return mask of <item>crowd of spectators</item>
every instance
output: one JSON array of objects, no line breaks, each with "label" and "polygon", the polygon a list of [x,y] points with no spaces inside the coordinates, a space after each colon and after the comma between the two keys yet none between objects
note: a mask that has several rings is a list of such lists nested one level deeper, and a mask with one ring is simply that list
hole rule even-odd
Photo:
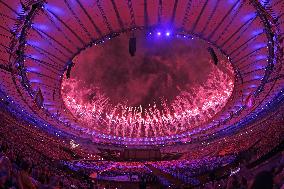
[{"label": "crowd of spectators", "polygon": [[[241,166],[239,173],[233,173],[231,176],[222,178],[211,178],[206,184],[198,178],[198,175],[206,173],[230,163],[235,160],[235,155],[222,155],[221,157],[219,152],[217,157],[205,150],[202,152],[209,155],[202,158],[195,158],[183,155],[183,159],[177,160],[154,162],[125,162],[103,161],[90,161],[86,160],[78,161],[74,160],[72,153],[62,148],[68,145],[68,143],[60,143],[51,137],[42,134],[28,127],[24,129],[24,125],[17,125],[13,120],[5,121],[2,119],[0,125],[0,189],[4,189],[9,188],[14,189],[39,188],[97,188],[88,176],[93,172],[97,172],[102,176],[108,177],[124,175],[128,177],[130,182],[135,180],[134,175],[144,188],[146,183],[154,183],[160,181],[159,175],[155,175],[147,168],[146,164],[150,164],[155,167],[167,173],[189,185],[194,185],[198,188],[218,189],[216,188],[235,189],[241,189],[246,188],[255,189],[259,188],[263,189],[270,188],[277,189],[284,188],[283,183],[284,179],[283,164],[283,153],[279,162],[274,164],[268,163],[270,165],[264,169],[259,168],[247,169]],[[247,140],[235,140],[226,137],[226,143],[230,143],[233,147],[238,145],[245,149],[249,148],[256,149],[248,152],[252,155],[248,161],[256,161],[266,154],[278,144],[283,138],[283,131],[281,131],[283,120],[276,116],[273,122],[266,121],[258,123],[259,131],[257,132],[249,128],[243,131],[243,135],[237,135],[245,139],[249,134],[254,140],[250,145],[243,147],[241,141],[244,142]],[[225,154],[232,154],[234,148],[230,148]],[[212,148],[220,143],[210,144]],[[62,164],[62,158],[68,164]],[[79,168],[77,169],[70,169],[71,166]],[[83,171],[90,169],[89,173]],[[261,136],[261,140],[256,140]],[[173,184],[170,188],[174,188]]]},{"label": "crowd of spectators", "polygon": [[[258,189],[256,188],[264,189],[268,188],[279,189],[284,189],[284,153],[280,151],[275,156],[275,154],[270,158],[254,167],[250,167],[255,163],[247,162],[243,159],[240,162],[235,160],[235,162],[231,164],[232,157],[221,158],[213,157],[207,157],[202,160],[190,161],[185,160],[178,163],[173,161],[165,162],[160,162],[152,163],[152,165],[161,170],[170,174],[178,179],[183,181],[183,183],[199,188],[218,189],[218,188],[231,189]],[[271,185],[267,185],[268,181]]]},{"label": "crowd of spectators", "polygon": [[279,167],[274,167],[270,169],[253,172],[251,172],[251,176],[247,178],[246,174],[242,173],[232,175],[227,178],[222,179],[213,181],[211,181],[200,187],[198,188],[213,189],[266,189],[283,189],[284,187],[284,175],[283,166],[279,165]]},{"label": "crowd of spectators", "polygon": [[53,188],[89,188],[90,185],[89,180],[80,179],[79,176],[69,172],[68,170],[57,164],[57,162],[53,161],[41,156],[35,152],[28,149],[24,147],[20,150],[16,146],[16,149],[12,144],[8,144],[0,140],[0,189],[33,189],[40,188],[38,189]]},{"label": "crowd of spectators", "polygon": [[192,160],[181,160],[163,161],[151,163],[151,165],[163,171],[172,175],[178,179],[183,181],[185,183],[195,184],[193,185],[199,184],[198,180],[194,179],[195,176],[208,172],[217,168],[218,167],[223,166],[232,162],[235,158],[234,156],[229,156],[225,157],[205,157],[200,159]]}]

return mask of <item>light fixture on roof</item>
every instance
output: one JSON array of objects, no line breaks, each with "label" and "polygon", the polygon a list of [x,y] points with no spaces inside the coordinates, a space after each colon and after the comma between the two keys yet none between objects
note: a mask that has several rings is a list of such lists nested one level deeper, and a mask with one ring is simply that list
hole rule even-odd
[{"label": "light fixture on roof", "polygon": [[207,49],[210,54],[212,59],[213,59],[214,64],[217,65],[218,63],[218,59],[216,54],[213,48],[212,47],[208,47]]},{"label": "light fixture on roof", "polygon": [[135,56],[136,50],[136,37],[131,37],[129,40],[129,52],[132,57]]},{"label": "light fixture on roof", "polygon": [[70,78],[71,70],[74,65],[75,64],[71,61],[68,63],[66,75],[67,79],[69,79]]}]

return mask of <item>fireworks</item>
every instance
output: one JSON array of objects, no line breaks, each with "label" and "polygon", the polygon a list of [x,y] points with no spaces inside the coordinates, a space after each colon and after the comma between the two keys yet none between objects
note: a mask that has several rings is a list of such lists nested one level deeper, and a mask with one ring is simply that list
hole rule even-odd
[{"label": "fireworks", "polygon": [[[69,79],[64,79],[62,83],[62,93],[63,99],[66,105],[82,126],[84,127],[103,134],[121,137],[127,137],[136,138],[147,137],[151,139],[155,137],[167,137],[185,132],[202,125],[209,121],[213,116],[223,108],[231,94],[234,86],[233,78],[231,77],[214,66],[206,81],[202,85],[194,86],[190,86],[185,90],[181,91],[179,95],[170,103],[161,96],[159,107],[163,108],[158,108],[156,103],[151,104],[146,108],[141,106],[128,106],[126,102],[121,102],[117,104],[112,104],[107,96],[96,86],[95,94],[89,95],[94,92],[91,89],[85,88],[78,90],[80,85],[81,80]],[[229,70],[233,70],[227,62],[222,61],[221,64]]]}]

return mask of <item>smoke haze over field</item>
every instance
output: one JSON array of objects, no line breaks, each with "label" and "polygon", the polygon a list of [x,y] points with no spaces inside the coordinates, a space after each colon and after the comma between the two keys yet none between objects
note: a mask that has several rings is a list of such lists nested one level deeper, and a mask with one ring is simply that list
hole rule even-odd
[{"label": "smoke haze over field", "polygon": [[[163,96],[169,103],[183,90],[189,89],[194,86],[201,85],[205,82],[213,66],[210,61],[210,57],[206,49],[207,43],[189,39],[169,39],[165,37],[158,38],[146,36],[140,33],[137,37],[137,52],[135,57],[131,57],[128,52],[128,35],[123,35],[106,42],[101,45],[95,46],[84,51],[74,59],[75,66],[72,71],[71,77],[83,81],[82,87],[91,88],[97,86],[111,101],[114,104],[127,100],[128,105],[133,106],[141,106],[146,107],[154,102],[158,102]],[[95,95],[95,87],[94,91],[91,95]]]}]

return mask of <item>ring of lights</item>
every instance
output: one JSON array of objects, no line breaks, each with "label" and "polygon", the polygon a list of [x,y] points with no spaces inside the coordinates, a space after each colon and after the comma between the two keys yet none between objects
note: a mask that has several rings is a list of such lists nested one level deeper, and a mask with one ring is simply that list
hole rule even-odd
[{"label": "ring of lights", "polygon": [[[278,75],[282,65],[280,61],[279,62],[278,51],[282,48],[278,42],[276,24],[271,22],[267,12],[263,9],[261,9],[261,5],[255,1],[251,1],[252,5],[256,10],[258,15],[257,18],[262,22],[265,29],[268,45],[268,59],[264,74],[261,82],[253,93],[257,105],[250,109],[245,104],[239,105],[237,111],[233,111],[228,118],[222,117],[219,121],[208,124],[206,128],[198,129],[190,133],[185,133],[164,139],[158,138],[142,139],[134,144],[132,138],[118,138],[114,142],[112,137],[94,133],[88,130],[84,130],[79,126],[73,125],[67,122],[59,116],[49,111],[46,107],[42,107],[42,111],[33,111],[41,117],[50,116],[55,119],[58,123],[60,130],[79,136],[96,138],[96,142],[115,143],[126,145],[152,145],[169,144],[179,142],[182,137],[184,141],[198,141],[208,139],[212,137],[221,136],[229,130],[236,131],[231,128],[239,128],[238,125],[245,125],[246,121],[256,117],[256,116],[270,100],[266,100],[274,86],[274,85],[269,86],[270,89],[264,89],[269,80],[271,75]],[[26,46],[29,36],[29,30],[33,28],[32,23],[35,17],[45,12],[44,3],[43,1],[38,1],[32,4],[26,4],[30,7],[29,11],[24,13],[24,19],[18,19],[17,27],[15,30],[14,38],[11,42],[12,50],[10,62],[11,66],[14,70],[13,75],[14,83],[23,99],[26,99],[26,95],[22,89],[23,87],[28,93],[32,100],[35,95],[35,90],[32,86],[30,80],[27,75],[27,67],[25,64],[25,58],[27,58],[27,54],[25,52]],[[231,101],[233,101],[236,96],[239,96],[243,94],[236,94],[241,91],[242,85],[242,76],[243,74],[235,64],[236,59],[231,57],[220,45],[203,37],[204,36],[182,29],[177,29],[175,33],[182,35],[197,36],[195,37],[203,38],[219,49],[228,57],[229,57],[236,71],[236,87]],[[141,27],[135,26],[105,35],[102,37],[90,42],[73,54],[69,59],[70,60],[84,49],[95,44],[99,44],[106,39],[118,36],[122,32],[132,31],[138,29],[147,29],[153,32],[157,26],[149,27]],[[67,65],[67,61],[59,75],[59,82],[60,84]],[[248,119],[242,119],[243,115],[250,115]],[[27,105],[32,109],[34,108],[26,101]],[[224,110],[230,111],[228,107]],[[237,121],[232,119],[238,117]],[[17,85],[21,82],[21,86]],[[229,102],[228,106],[232,106]]]}]

